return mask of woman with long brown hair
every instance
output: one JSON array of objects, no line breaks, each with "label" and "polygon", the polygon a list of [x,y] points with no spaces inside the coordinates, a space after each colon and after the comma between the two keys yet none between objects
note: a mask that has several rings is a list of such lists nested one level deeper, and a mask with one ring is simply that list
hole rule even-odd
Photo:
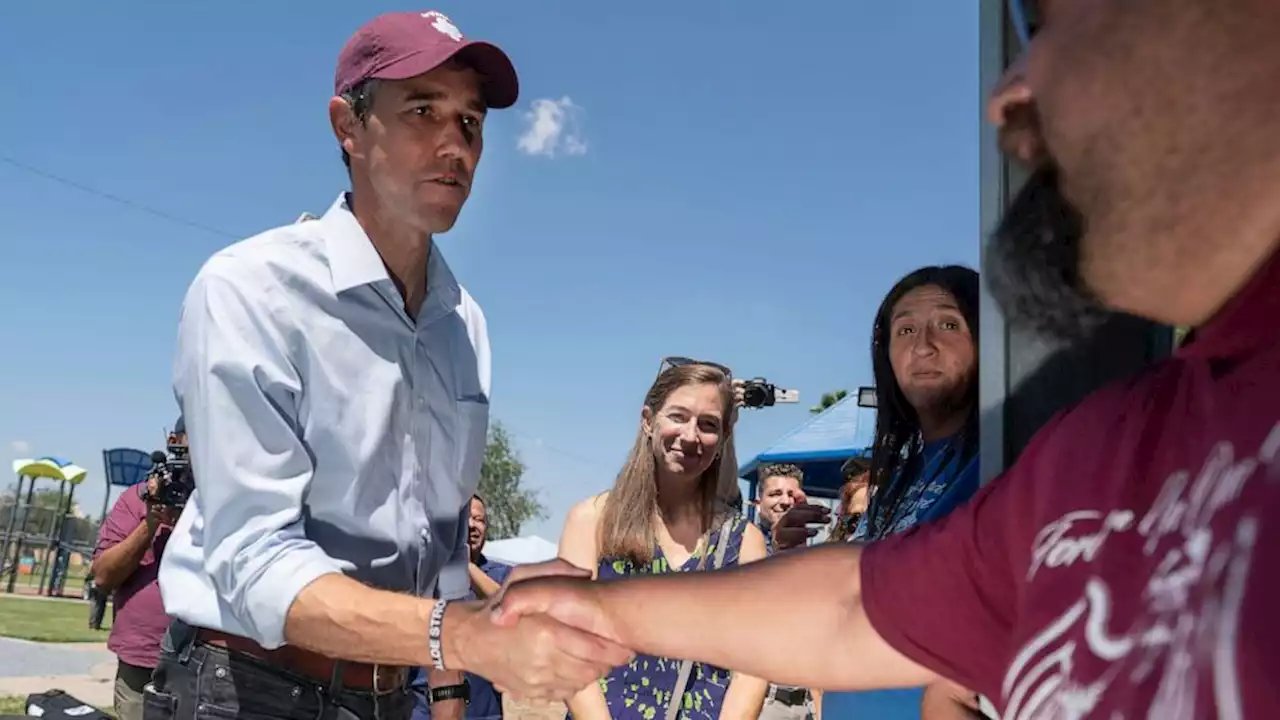
[{"label": "woman with long brown hair", "polygon": [[[561,537],[559,557],[579,567],[592,569],[599,580],[629,575],[706,570],[754,561],[765,557],[764,537],[744,517],[729,510],[723,500],[722,464],[734,462],[726,453],[736,412],[730,371],[721,365],[669,357],[646,394],[640,415],[640,427],[626,463],[611,490],[580,502],[570,511]],[[767,687],[765,681],[706,664],[649,656],[640,656],[569,700],[570,717],[580,720],[697,720],[758,718]]]}]

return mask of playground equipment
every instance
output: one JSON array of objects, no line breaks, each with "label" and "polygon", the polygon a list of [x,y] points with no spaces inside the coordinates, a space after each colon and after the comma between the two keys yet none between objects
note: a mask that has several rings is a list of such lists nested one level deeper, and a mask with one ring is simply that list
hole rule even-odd
[{"label": "playground equipment", "polygon": [[[18,573],[25,566],[34,574],[36,563],[41,567],[37,594],[61,595],[66,579],[71,553],[78,552],[84,555],[92,553],[92,539],[68,537],[73,524],[66,521],[73,516],[74,491],[87,475],[87,470],[63,459],[48,456],[39,458],[14,460],[13,466],[18,482],[5,528],[0,556],[0,577],[7,575],[5,592],[14,593]],[[33,506],[37,480],[53,480],[58,483],[59,495],[57,505],[51,508]],[[33,517],[33,511],[49,514],[47,523]],[[43,562],[35,563],[35,553],[43,549]],[[23,498],[24,483],[27,492]]]}]

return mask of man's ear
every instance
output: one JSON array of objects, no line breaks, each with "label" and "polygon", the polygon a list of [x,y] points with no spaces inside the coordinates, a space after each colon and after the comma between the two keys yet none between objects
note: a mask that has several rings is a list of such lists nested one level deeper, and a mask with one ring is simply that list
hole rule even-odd
[{"label": "man's ear", "polygon": [[345,99],[339,96],[333,96],[329,103],[329,115],[332,129],[340,147],[350,156],[355,156],[355,140],[360,124],[351,107]]}]

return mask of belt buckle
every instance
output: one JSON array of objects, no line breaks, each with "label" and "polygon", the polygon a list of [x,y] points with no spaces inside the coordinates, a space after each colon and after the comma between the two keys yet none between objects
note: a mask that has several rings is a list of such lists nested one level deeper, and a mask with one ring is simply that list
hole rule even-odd
[{"label": "belt buckle", "polygon": [[[396,666],[387,666],[375,663],[373,664],[372,689],[375,694],[386,694],[400,689],[403,679],[403,668]],[[392,682],[392,686],[382,689],[382,683],[384,672],[389,682]]]},{"label": "belt buckle", "polygon": [[807,689],[801,688],[778,688],[775,692],[775,699],[782,704],[790,706],[798,706],[802,705],[806,702],[808,693]]}]

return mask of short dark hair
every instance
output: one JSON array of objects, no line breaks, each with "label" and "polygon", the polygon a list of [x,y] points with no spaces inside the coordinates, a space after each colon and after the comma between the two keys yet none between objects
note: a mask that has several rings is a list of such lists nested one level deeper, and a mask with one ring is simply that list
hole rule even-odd
[{"label": "short dark hair", "polygon": [[[341,96],[351,108],[354,115],[361,124],[365,124],[379,88],[379,80],[375,78],[368,78],[357,83],[345,92]],[[349,155],[345,149],[340,148],[343,162],[349,174],[351,170],[350,159]]]},{"label": "short dark hair", "polygon": [[480,501],[482,505],[484,505],[487,509],[487,503],[483,497],[477,492],[472,495],[471,499]]},{"label": "short dark hair", "polygon": [[761,467],[758,474],[760,481],[762,490],[765,489],[765,481],[771,477],[785,477],[795,479],[799,485],[803,485],[803,472],[798,466],[788,463],[777,463],[766,465]]}]

